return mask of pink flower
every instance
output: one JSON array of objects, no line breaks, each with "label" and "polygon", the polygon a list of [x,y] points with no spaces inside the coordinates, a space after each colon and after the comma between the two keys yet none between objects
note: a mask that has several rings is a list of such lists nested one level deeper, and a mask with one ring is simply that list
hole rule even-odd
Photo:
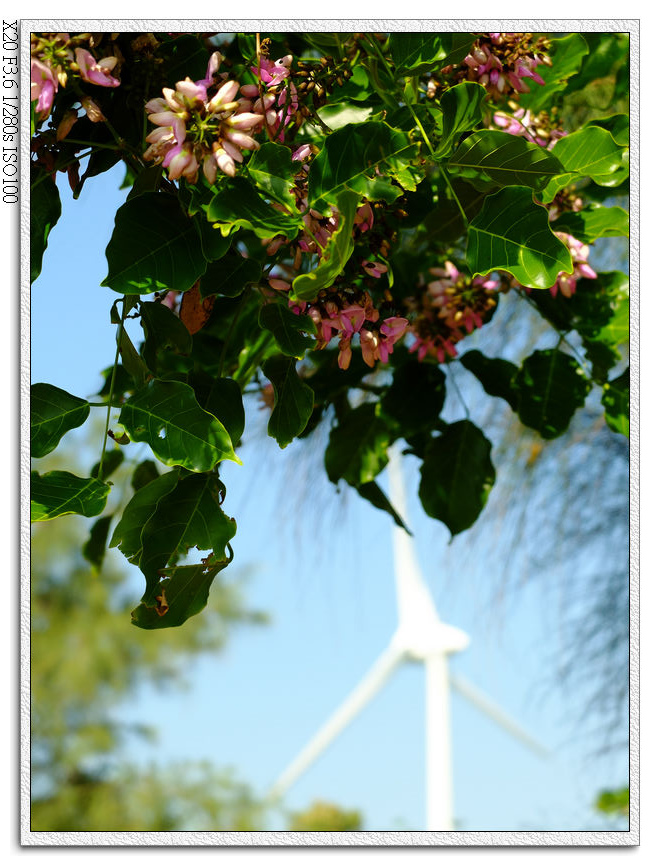
[{"label": "pink flower", "polygon": [[292,155],[292,161],[303,161],[308,158],[311,152],[311,144],[304,144],[295,149]]},{"label": "pink flower", "polygon": [[100,86],[111,87],[119,87],[120,81],[109,74],[117,63],[117,58],[112,56],[104,58],[97,62],[91,53],[85,49],[78,47],[75,51],[75,58],[78,65],[82,79]]},{"label": "pink flower", "polygon": [[55,95],[58,89],[58,80],[48,65],[37,59],[33,58],[31,61],[31,80],[30,97],[31,101],[37,101],[36,112],[44,119],[50,112]]},{"label": "pink flower", "polygon": [[371,262],[365,259],[360,263],[367,274],[375,278],[380,278],[388,269],[386,265],[382,263],[373,261]]},{"label": "pink flower", "polygon": [[355,215],[354,224],[358,226],[361,232],[364,233],[372,228],[374,220],[373,210],[370,204],[366,202],[359,207]]},{"label": "pink flower", "polygon": [[189,145],[176,144],[167,153],[163,161],[163,167],[169,168],[169,179],[175,180],[185,175],[190,182],[195,182],[198,172],[198,165],[192,149]]}]

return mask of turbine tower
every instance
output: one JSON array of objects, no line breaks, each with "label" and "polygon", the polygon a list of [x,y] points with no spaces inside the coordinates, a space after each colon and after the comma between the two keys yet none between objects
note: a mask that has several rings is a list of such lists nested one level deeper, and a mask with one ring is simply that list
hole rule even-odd
[{"label": "turbine tower", "polygon": [[[453,831],[453,798],[451,753],[450,688],[454,688],[484,713],[538,754],[547,754],[546,749],[533,739],[486,696],[464,679],[449,674],[448,657],[470,645],[468,635],[458,628],[442,622],[419,568],[412,539],[404,529],[395,525],[393,542],[398,621],[397,628],[387,647],[358,685],[275,782],[269,793],[269,799],[275,800],[284,794],[379,691],[400,664],[414,661],[424,664],[426,698],[426,829],[430,831]],[[391,501],[406,523],[406,498],[399,450],[393,445],[388,468]]]}]

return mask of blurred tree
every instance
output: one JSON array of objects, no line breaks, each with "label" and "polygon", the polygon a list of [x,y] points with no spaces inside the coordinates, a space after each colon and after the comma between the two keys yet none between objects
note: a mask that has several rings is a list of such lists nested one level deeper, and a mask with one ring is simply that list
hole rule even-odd
[{"label": "blurred tree", "polygon": [[294,812],[291,816],[289,828],[293,831],[330,831],[334,832],[347,831],[358,831],[362,829],[362,816],[360,812],[355,810],[345,810],[334,804],[327,802],[316,800],[306,810],[299,812]]}]

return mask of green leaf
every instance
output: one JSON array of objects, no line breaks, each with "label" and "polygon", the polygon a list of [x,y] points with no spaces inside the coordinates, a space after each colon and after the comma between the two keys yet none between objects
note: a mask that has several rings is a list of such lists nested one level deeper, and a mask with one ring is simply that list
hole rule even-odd
[{"label": "green leaf", "polygon": [[395,370],[392,383],[381,399],[380,408],[381,413],[388,421],[396,424],[399,430],[399,436],[406,437],[423,430],[432,430],[437,422],[445,400],[445,375],[438,365],[428,364],[409,359]]},{"label": "green leaf", "polygon": [[307,350],[313,347],[315,340],[310,336],[304,334],[316,334],[316,326],[310,316],[304,315],[298,315],[291,311],[281,300],[280,302],[266,304],[260,309],[259,320],[260,326],[272,332],[282,353],[294,358],[302,358]]},{"label": "green leaf", "polygon": [[378,108],[371,105],[359,105],[349,102],[338,102],[340,103],[326,104],[318,109],[318,116],[327,126],[330,130],[335,131],[351,124],[358,124],[367,121],[370,117],[379,113]]},{"label": "green leaf", "polygon": [[[113,449],[105,452],[103,462],[101,463],[102,469],[102,479],[104,481],[120,467],[124,460],[124,451],[118,448]],[[99,475],[100,460],[91,468],[90,476],[96,479]]]},{"label": "green leaf", "polygon": [[109,273],[101,284],[126,295],[145,294],[155,291],[173,290],[181,292],[188,290],[205,271],[206,265],[199,236],[193,223],[184,213],[176,197],[172,194],[147,192],[125,202],[116,213],[114,230],[106,251]]},{"label": "green leaf", "polygon": [[295,186],[295,172],[300,168],[300,164],[292,161],[290,148],[273,142],[267,142],[254,152],[248,163],[248,173],[259,189],[274,199],[283,203],[294,214],[298,213],[296,201],[290,190]]},{"label": "green leaf", "polygon": [[311,415],[314,403],[314,392],[296,372],[296,360],[280,354],[269,357],[263,364],[264,375],[272,382],[274,391],[274,407],[268,425],[268,434],[274,438],[282,449],[304,430]]},{"label": "green leaf", "polygon": [[626,177],[625,149],[617,144],[610,132],[597,126],[588,126],[559,139],[552,151],[564,167],[564,172],[550,181],[543,193],[542,200],[546,203],[552,201],[558,191],[582,177],[588,177],[601,186],[609,186],[622,181],[621,168]]},{"label": "green leaf", "polygon": [[[129,389],[142,387],[149,376],[149,371],[145,363],[133,344],[125,328],[118,332],[119,344],[119,352],[122,360],[123,368],[130,377],[131,381]],[[108,384],[107,397],[110,392],[110,379]]]},{"label": "green leaf", "polygon": [[198,402],[204,410],[214,415],[224,426],[228,432],[234,445],[240,442],[245,426],[245,415],[240,387],[234,380],[227,378],[213,378],[201,373],[193,373],[188,382],[193,388]]},{"label": "green leaf", "polygon": [[160,629],[180,626],[189,618],[201,612],[207,604],[209,592],[216,575],[228,565],[230,560],[208,563],[167,568],[162,572],[164,576],[158,587],[158,595],[152,599],[156,606],[141,603],[131,612],[132,624],[143,629]]},{"label": "green leaf", "polygon": [[453,536],[469,528],[475,522],[484,506],[495,480],[495,470],[490,458],[491,443],[476,426],[466,419],[451,424],[428,444],[421,469],[421,480],[419,488],[419,496],[425,512],[431,517],[444,523]]},{"label": "green leaf", "polygon": [[545,107],[552,105],[557,96],[563,92],[566,86],[566,82],[580,71],[584,59],[589,53],[589,46],[583,37],[578,33],[571,33],[564,37],[551,39],[549,54],[552,62],[552,66],[539,66],[536,70],[544,80],[544,86],[531,88],[530,94],[520,94],[519,99],[521,104],[536,114]]},{"label": "green leaf", "polygon": [[158,459],[166,465],[179,465],[195,472],[211,471],[217,463],[225,459],[241,464],[233,449],[230,436],[221,422],[200,407],[191,388],[184,383],[171,381],[152,381],[132,396],[122,408],[119,420],[133,441],[144,441],[149,445]]},{"label": "green leaf", "polygon": [[165,368],[165,354],[168,352],[189,357],[192,350],[192,337],[183,323],[167,306],[157,302],[144,302],[140,304],[141,321],[145,336],[145,340],[142,350],[142,355],[150,370],[155,374]]},{"label": "green leaf", "polygon": [[474,34],[464,33],[391,33],[389,43],[390,50],[398,72],[409,71],[410,73],[421,74],[448,65],[460,62],[469,52],[476,38]]},{"label": "green leaf", "polygon": [[205,274],[201,280],[200,289],[202,298],[218,294],[228,297],[235,297],[241,295],[247,285],[256,284],[261,280],[262,266],[258,261],[244,257],[238,253],[232,251],[219,260],[208,265]]},{"label": "green leaf", "polygon": [[531,190],[524,187],[508,187],[486,198],[480,212],[468,226],[467,262],[473,274],[487,275],[494,270],[506,270],[522,285],[537,288],[548,288],[554,284],[560,272],[573,273],[573,264],[569,251],[550,229],[547,209],[534,203]]},{"label": "green leaf", "polygon": [[203,39],[193,34],[179,35],[167,42],[163,42],[156,53],[165,60],[163,68],[165,79],[168,86],[173,87],[177,81],[182,80],[187,76],[195,80],[204,78],[210,55],[205,46]]},{"label": "green leaf", "polygon": [[243,176],[230,179],[215,193],[207,208],[207,216],[209,221],[217,224],[222,234],[226,236],[242,228],[252,230],[260,239],[269,239],[281,234],[292,240],[303,226],[302,217],[298,214],[288,214],[266,202]]},{"label": "green leaf", "polygon": [[108,533],[113,516],[101,517],[96,521],[92,525],[88,539],[82,548],[82,553],[84,557],[93,567],[98,572],[101,568],[105,556]]},{"label": "green leaf", "polygon": [[481,124],[484,110],[483,104],[487,94],[485,88],[475,82],[464,82],[452,87],[443,94],[440,101],[442,112],[443,129],[441,138],[436,149],[436,157],[443,158],[449,155],[458,136],[462,133],[470,130]]},{"label": "green leaf", "polygon": [[59,388],[45,383],[36,383],[31,386],[31,457],[40,458],[54,450],[66,432],[83,424],[88,417],[90,409],[87,401],[74,396]]},{"label": "green leaf", "polygon": [[521,137],[515,136],[503,131],[479,130],[464,140],[448,161],[447,166],[456,173],[471,178],[487,179],[501,186],[525,186],[538,191],[544,188],[552,177],[563,171],[563,166],[555,154]]},{"label": "green leaf", "polygon": [[309,176],[309,194],[310,206],[321,211],[336,203],[339,196],[344,190],[352,190],[372,201],[379,200],[394,201],[401,193],[399,187],[391,185],[385,177],[377,176],[377,170],[388,177],[394,176],[411,164],[419,150],[419,144],[411,142],[407,134],[379,121],[368,121],[361,125],[347,126],[327,136],[319,153],[311,164]]},{"label": "green leaf", "polygon": [[357,487],[371,482],[388,463],[388,449],[391,439],[388,425],[377,413],[378,403],[366,403],[352,410],[332,429],[325,455],[325,467],[330,481],[336,483],[342,478],[352,486]]},{"label": "green leaf", "polygon": [[588,206],[578,212],[566,211],[553,221],[553,230],[567,233],[584,243],[591,244],[601,237],[624,236],[629,236],[629,214],[621,207]]},{"label": "green leaf", "polygon": [[[174,489],[179,480],[179,471],[175,469],[164,474],[156,476],[138,488],[124,509],[122,516],[115,529],[111,538],[110,547],[118,547],[126,558],[135,565],[139,564],[142,551],[142,532],[145,525],[154,513],[160,500]],[[155,468],[155,464],[149,461],[151,466]],[[150,469],[146,477],[151,477]]]},{"label": "green leaf", "polygon": [[372,481],[356,487],[358,493],[375,507],[388,513],[393,519],[396,525],[404,529],[408,534],[412,534],[404,522],[399,514],[392,505],[388,498],[375,481]]},{"label": "green leaf", "polygon": [[236,522],[222,511],[220,504],[220,494],[223,486],[213,474],[195,474],[183,478],[164,496],[159,499],[155,510],[143,527],[141,536],[142,550],[138,564],[147,581],[147,589],[142,600],[146,602],[153,600],[160,575],[160,571],[168,565],[173,565],[192,548],[211,551],[216,560],[225,559],[227,545],[236,533]]},{"label": "green leaf", "polygon": [[48,172],[44,169],[32,163],[30,169],[31,184],[30,197],[30,282],[34,282],[41,272],[43,255],[48,243],[49,234],[61,215],[61,202],[57,186]]},{"label": "green leaf", "polygon": [[525,359],[513,382],[518,396],[517,412],[523,424],[537,430],[544,439],[553,439],[565,432],[576,410],[583,405],[591,386],[576,360],[558,350],[542,350],[535,352]]},{"label": "green leaf", "polygon": [[619,376],[611,381],[604,384],[601,402],[605,409],[605,418],[608,426],[614,431],[629,437],[629,413],[630,403],[629,380],[629,368]]},{"label": "green leaf", "polygon": [[31,521],[44,521],[68,514],[80,514],[87,517],[99,515],[104,509],[110,486],[93,478],[80,478],[68,472],[62,471],[51,471],[41,476],[36,472],[31,472]]},{"label": "green leaf", "polygon": [[356,192],[344,191],[337,196],[336,202],[339,213],[339,225],[333,233],[321,255],[318,265],[314,270],[297,276],[292,283],[293,294],[300,300],[314,300],[317,296],[319,291],[330,286],[343,270],[354,249],[353,230],[358,201]]},{"label": "green leaf", "polygon": [[517,394],[512,385],[513,378],[518,373],[518,368],[515,364],[500,358],[491,358],[484,356],[478,349],[465,352],[459,359],[464,367],[474,374],[481,384],[488,395],[503,398],[515,411],[517,404]]}]

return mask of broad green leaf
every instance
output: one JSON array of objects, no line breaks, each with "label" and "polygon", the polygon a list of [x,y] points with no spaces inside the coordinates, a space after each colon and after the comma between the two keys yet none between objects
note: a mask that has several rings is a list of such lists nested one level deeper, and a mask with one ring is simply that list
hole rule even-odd
[{"label": "broad green leaf", "polygon": [[589,126],[597,126],[609,131],[616,143],[620,146],[625,147],[629,147],[630,139],[630,130],[629,115],[625,114],[617,114],[607,117],[590,120],[586,125]]},{"label": "broad green leaf", "polygon": [[375,481],[372,481],[356,487],[358,493],[375,507],[388,513],[392,518],[397,526],[404,529],[408,534],[412,534],[397,511],[395,509],[388,498]]},{"label": "broad green leaf", "polygon": [[[139,564],[142,551],[142,532],[145,525],[154,513],[160,500],[174,489],[179,480],[179,471],[175,469],[161,475],[156,475],[143,485],[138,487],[135,493],[125,507],[120,520],[115,528],[110,543],[110,547],[118,547],[125,557],[135,565]],[[150,466],[156,467],[154,463],[150,461]],[[151,478],[151,470],[146,476]]]},{"label": "broad green leaf", "polygon": [[227,254],[233,240],[232,236],[224,237],[218,227],[214,224],[208,222],[204,212],[199,211],[197,216],[190,213],[190,216],[194,216],[194,222],[197,228],[200,238],[202,251],[207,262],[214,262],[222,258]]},{"label": "broad green leaf", "polygon": [[552,66],[539,65],[536,70],[541,76],[545,82],[544,86],[531,86],[530,93],[526,94],[520,94],[519,99],[521,104],[536,114],[545,107],[550,106],[565,89],[567,81],[579,72],[585,58],[589,53],[589,47],[583,36],[578,33],[572,33],[560,38],[551,38],[550,55]]},{"label": "broad green leaf", "polygon": [[551,180],[543,192],[542,201],[546,203],[552,201],[558,191],[582,177],[588,177],[601,186],[611,185],[612,181],[622,182],[621,169],[625,170],[625,148],[616,143],[611,133],[599,126],[588,126],[559,139],[552,151],[564,168],[564,172]]},{"label": "broad green leaf", "polygon": [[266,304],[260,309],[259,320],[260,326],[268,330],[273,334],[282,353],[291,357],[300,358],[304,357],[305,352],[315,344],[313,337],[304,334],[316,334],[316,328],[313,319],[307,315],[297,315],[288,308],[281,300],[280,302]]},{"label": "broad green leaf", "polygon": [[377,414],[378,403],[366,403],[352,410],[332,429],[325,455],[325,466],[329,479],[335,484],[342,478],[352,486],[357,487],[371,482],[388,463],[388,449],[391,439],[390,432],[385,420]]},{"label": "broad green leaf", "polygon": [[253,259],[245,258],[237,252],[230,252],[218,261],[209,264],[204,275],[201,280],[200,289],[202,298],[218,294],[228,297],[234,297],[239,296],[247,285],[259,283],[261,277],[262,269],[261,264]]},{"label": "broad green leaf", "polygon": [[629,368],[617,378],[604,384],[601,402],[605,409],[605,419],[608,425],[613,431],[621,433],[629,438],[629,412],[630,404],[629,381]]},{"label": "broad green leaf", "polygon": [[428,364],[409,359],[395,370],[392,383],[381,399],[380,408],[381,414],[390,422],[396,424],[399,430],[398,436],[406,437],[420,431],[434,429],[445,401],[445,375],[438,365]]},{"label": "broad green leaf", "polygon": [[212,551],[212,555],[219,560],[225,558],[227,545],[236,533],[236,522],[222,511],[220,504],[220,482],[212,473],[191,475],[183,478],[163,497],[159,499],[155,510],[143,527],[141,537],[142,549],[139,566],[147,581],[147,588],[143,600],[148,602],[154,599],[153,591],[159,583],[159,572],[169,564],[173,565],[192,548]]},{"label": "broad green leaf", "polygon": [[458,136],[462,133],[473,129],[481,124],[484,110],[483,105],[487,94],[485,88],[475,82],[464,82],[452,87],[443,94],[440,101],[442,112],[442,135],[436,149],[436,157],[441,158],[448,156],[452,149]]},{"label": "broad green leaf", "polygon": [[157,589],[157,595],[152,598],[152,604],[141,603],[131,613],[132,624],[143,629],[160,629],[180,626],[189,618],[201,612],[207,604],[209,592],[216,575],[228,565],[230,559],[212,563],[170,567],[164,570],[162,579]]},{"label": "broad green leaf", "polygon": [[265,376],[272,382],[274,393],[274,407],[268,423],[268,434],[274,438],[282,449],[303,431],[312,413],[314,402],[314,392],[297,373],[295,359],[281,354],[277,354],[268,358],[264,363],[262,368]]},{"label": "broad green leaf", "polygon": [[87,401],[74,396],[59,388],[45,383],[36,383],[31,386],[31,457],[40,458],[54,450],[65,433],[71,429],[81,426],[88,417],[90,409]]},{"label": "broad green leaf", "polygon": [[468,226],[467,263],[473,275],[487,275],[494,270],[506,270],[522,285],[535,288],[548,288],[556,282],[559,272],[573,273],[573,265],[571,256],[567,248],[550,229],[547,210],[533,201],[532,191],[524,187],[508,187],[486,198],[480,212]]},{"label": "broad green leaf", "polygon": [[303,224],[302,217],[298,214],[287,213],[268,204],[244,177],[235,177],[230,179],[214,194],[207,209],[207,217],[209,221],[217,224],[222,234],[226,237],[242,228],[251,230],[261,239],[269,239],[279,235],[284,235],[290,240],[296,237]]},{"label": "broad green leaf", "polygon": [[115,448],[104,453],[103,461],[96,462],[89,475],[94,478],[99,477],[100,463],[102,471],[102,479],[104,481],[120,467],[124,460],[124,451],[118,448]]},{"label": "broad green leaf", "polygon": [[420,74],[444,66],[461,62],[469,52],[476,38],[475,34],[463,33],[391,33],[389,42],[390,52],[398,72],[407,71],[414,74]]},{"label": "broad green leaf", "polygon": [[495,470],[490,458],[491,444],[481,431],[468,420],[462,420],[448,425],[440,435],[432,439],[426,449],[421,469],[419,496],[425,512],[431,517],[444,523],[453,536],[469,528],[475,522],[484,506],[495,480]]},{"label": "broad green leaf", "polygon": [[165,368],[165,355],[170,352],[187,357],[191,354],[192,346],[192,337],[182,321],[166,306],[157,302],[143,302],[140,306],[141,321],[146,339],[142,348],[142,355],[149,368],[155,375]]},{"label": "broad green leaf", "polygon": [[204,410],[214,415],[224,426],[228,432],[234,445],[240,441],[245,428],[245,415],[240,387],[234,380],[227,378],[214,378],[201,373],[193,373],[188,382],[193,388],[198,402]]},{"label": "broad green leaf", "polygon": [[559,350],[538,350],[525,359],[513,382],[518,396],[517,411],[522,423],[538,431],[543,439],[553,439],[565,432],[576,410],[583,405],[591,386],[576,360]]},{"label": "broad green leaf", "polygon": [[44,521],[68,514],[79,514],[87,517],[98,516],[104,509],[110,486],[93,478],[81,478],[65,471],[51,471],[41,476],[36,472],[31,472],[31,521]]},{"label": "broad green leaf", "polygon": [[552,177],[563,172],[563,166],[555,154],[521,137],[515,136],[503,131],[479,130],[464,140],[447,162],[449,169],[458,174],[471,178],[487,179],[501,186],[525,186],[538,191],[544,188]]},{"label": "broad green leaf", "polygon": [[233,449],[230,436],[221,422],[200,407],[191,388],[184,383],[172,381],[152,381],[132,396],[122,408],[119,419],[132,440],[146,442],[160,461],[167,465],[179,465],[195,472],[210,471],[221,460],[227,459],[242,464]]},{"label": "broad green leaf", "polygon": [[43,255],[47,245],[50,232],[58,220],[61,214],[61,203],[57,186],[48,172],[44,169],[32,163],[30,169],[31,178],[30,201],[30,282],[34,282],[41,272]]},{"label": "broad green leaf", "polygon": [[300,167],[300,163],[292,161],[290,148],[273,142],[267,142],[254,152],[248,163],[248,173],[260,191],[285,205],[291,213],[298,214],[296,200],[290,190],[295,186],[295,173]]},{"label": "broad green leaf", "polygon": [[333,132],[348,125],[362,123],[366,121],[374,114],[379,114],[377,107],[370,105],[359,105],[349,102],[338,102],[340,103],[326,104],[318,109],[318,116]]},{"label": "broad green leaf", "polygon": [[601,237],[624,236],[629,236],[629,215],[623,208],[616,206],[609,207],[601,206],[588,206],[578,212],[568,211],[561,214],[552,224],[553,230],[567,233],[584,243],[591,244]]},{"label": "broad green leaf", "polygon": [[336,204],[339,195],[346,190],[352,190],[372,201],[379,200],[393,201],[402,193],[398,186],[391,185],[387,178],[395,175],[411,164],[419,149],[419,144],[411,142],[407,134],[379,121],[368,121],[363,124],[347,126],[327,136],[319,153],[310,166],[309,181],[309,194],[310,206],[320,211]]},{"label": "broad green leaf", "polygon": [[156,462],[150,459],[146,459],[137,464],[133,471],[130,482],[132,489],[136,492],[146,485],[160,476]]},{"label": "broad green leaf", "polygon": [[512,385],[512,381],[519,369],[516,365],[504,359],[487,357],[477,350],[472,350],[464,353],[460,358],[462,365],[475,375],[488,395],[503,398],[515,411],[517,404],[517,395]]},{"label": "broad green leaf", "polygon": [[189,289],[204,272],[206,267],[199,236],[193,223],[184,213],[176,197],[166,193],[146,192],[124,203],[116,213],[114,230],[106,251],[109,273],[101,284],[126,295],[145,294],[155,291],[173,290],[181,292]]},{"label": "broad green leaf", "polygon": [[319,291],[330,286],[343,270],[354,249],[353,231],[354,221],[359,200],[357,194],[351,191],[342,191],[337,197],[336,201],[339,214],[339,225],[333,233],[321,255],[318,265],[315,269],[307,273],[301,274],[294,279],[292,284],[293,294],[300,300],[314,300],[317,296]]},{"label": "broad green leaf", "polygon": [[101,568],[105,556],[108,533],[113,515],[101,517],[93,523],[88,539],[82,548],[82,553],[84,557],[93,567],[98,572]]}]

